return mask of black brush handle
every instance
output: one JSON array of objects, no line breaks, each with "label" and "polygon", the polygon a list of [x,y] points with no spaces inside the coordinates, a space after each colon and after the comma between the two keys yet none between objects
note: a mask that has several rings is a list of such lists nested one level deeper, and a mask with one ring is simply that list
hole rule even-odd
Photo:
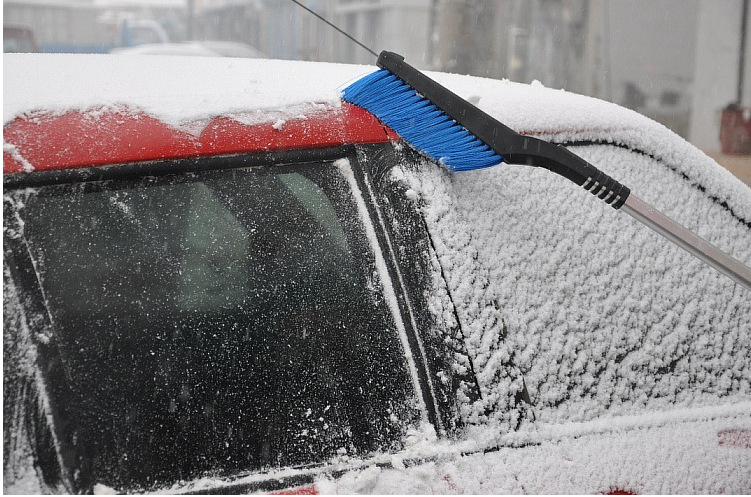
[{"label": "black brush handle", "polygon": [[564,147],[532,137],[523,136],[509,128],[478,108],[436,82],[405,62],[402,56],[392,52],[382,51],[376,65],[390,71],[423,96],[503,157],[505,162],[515,164],[523,164],[542,167],[565,177],[594,194],[616,209],[624,204],[630,193],[629,189]]}]

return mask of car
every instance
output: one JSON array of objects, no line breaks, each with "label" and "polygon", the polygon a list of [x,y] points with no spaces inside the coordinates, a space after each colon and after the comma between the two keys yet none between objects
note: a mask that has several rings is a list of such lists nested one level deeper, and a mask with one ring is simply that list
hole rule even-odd
[{"label": "car", "polygon": [[186,43],[150,43],[131,46],[114,48],[109,51],[110,54],[123,55],[152,55],[171,56],[216,57],[221,55],[208,48],[195,43],[184,42]]},{"label": "car", "polygon": [[35,53],[40,51],[33,32],[31,28],[25,26],[9,25],[3,24],[3,43],[3,53]]},{"label": "car", "polygon": [[156,55],[187,56],[216,57],[266,58],[263,53],[251,46],[242,43],[213,40],[208,40],[204,41],[194,41],[178,43],[148,43],[125,47],[114,48],[108,53],[122,55]]},{"label": "car", "polygon": [[264,53],[252,46],[244,43],[220,40],[203,40],[195,43],[197,43],[216,52],[221,56],[228,57],[263,58],[267,58]]},{"label": "car", "polygon": [[[409,146],[367,111],[341,101],[341,89],[374,67],[260,59],[7,54],[4,63],[4,365],[4,491],[8,493],[243,493],[749,493],[751,487],[751,299],[748,291],[631,219],[547,171],[515,164],[453,174]],[[430,72],[431,76],[517,131],[562,144],[630,187],[635,193],[746,264],[751,263],[751,190],[698,150],[656,122],[612,104],[545,86]]]}]

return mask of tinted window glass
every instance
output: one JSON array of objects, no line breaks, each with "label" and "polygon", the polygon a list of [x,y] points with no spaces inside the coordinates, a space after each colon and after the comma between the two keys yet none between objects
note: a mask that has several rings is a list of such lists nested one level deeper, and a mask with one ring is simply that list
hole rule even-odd
[{"label": "tinted window glass", "polygon": [[65,374],[74,397],[68,401],[76,419],[57,421],[75,431],[82,470],[89,471],[91,481],[119,488],[150,488],[206,474],[220,475],[270,467],[314,463],[343,452],[360,454],[398,448],[405,428],[417,419],[413,389],[393,320],[384,301],[373,258],[346,181],[332,164],[309,164],[304,166],[229,170],[171,177],[44,187],[15,193],[23,228],[47,304]]}]

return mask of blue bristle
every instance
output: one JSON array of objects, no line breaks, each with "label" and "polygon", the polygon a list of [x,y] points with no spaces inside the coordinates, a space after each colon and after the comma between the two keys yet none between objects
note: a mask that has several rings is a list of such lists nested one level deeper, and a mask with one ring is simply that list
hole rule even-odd
[{"label": "blue bristle", "polygon": [[454,171],[460,171],[484,168],[500,164],[504,159],[445,113],[388,70],[381,69],[360,79],[343,90],[343,100],[368,110],[415,148]]}]

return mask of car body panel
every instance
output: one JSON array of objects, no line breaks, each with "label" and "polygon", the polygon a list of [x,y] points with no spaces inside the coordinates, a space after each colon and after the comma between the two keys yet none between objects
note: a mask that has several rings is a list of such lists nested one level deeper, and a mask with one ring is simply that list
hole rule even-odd
[{"label": "car body panel", "polygon": [[37,171],[52,170],[162,159],[313,148],[326,148],[345,144],[385,142],[397,136],[383,126],[370,113],[349,104],[343,104],[340,108],[317,112],[303,118],[281,120],[271,123],[245,124],[235,119],[219,116],[208,121],[198,135],[172,127],[144,113],[125,108],[117,109],[101,109],[61,114],[35,114],[33,118],[18,118],[5,126],[4,173],[20,172],[32,168]]}]

